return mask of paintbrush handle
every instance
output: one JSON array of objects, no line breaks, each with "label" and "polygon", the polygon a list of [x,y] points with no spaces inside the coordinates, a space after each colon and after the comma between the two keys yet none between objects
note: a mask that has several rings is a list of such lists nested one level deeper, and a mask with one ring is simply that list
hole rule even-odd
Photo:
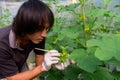
[{"label": "paintbrush handle", "polygon": [[45,51],[43,52],[48,52],[50,50],[47,50],[39,48],[35,48],[36,50]]}]

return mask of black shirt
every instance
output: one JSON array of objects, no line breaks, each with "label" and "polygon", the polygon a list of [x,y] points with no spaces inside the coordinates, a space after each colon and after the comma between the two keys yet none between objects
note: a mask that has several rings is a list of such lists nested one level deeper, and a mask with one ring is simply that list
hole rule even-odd
[{"label": "black shirt", "polygon": [[9,41],[10,36],[10,32],[12,27],[10,26],[2,28],[0,30],[0,79],[5,78],[10,76],[15,75],[15,74],[20,72],[23,65],[26,61],[30,52],[33,50],[34,50],[35,53],[39,55],[44,54],[44,52],[33,49],[36,48],[34,47],[43,48],[44,50],[45,46],[45,41],[44,39],[41,43],[37,44],[33,44],[32,42],[28,44],[26,48],[21,50],[22,49],[16,48],[12,48],[10,45],[10,39]]}]

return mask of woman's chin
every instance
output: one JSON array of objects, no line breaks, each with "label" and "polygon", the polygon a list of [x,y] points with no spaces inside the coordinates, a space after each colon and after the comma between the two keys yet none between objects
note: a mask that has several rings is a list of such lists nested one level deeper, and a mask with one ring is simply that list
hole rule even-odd
[{"label": "woman's chin", "polygon": [[32,42],[35,44],[39,44],[42,40],[37,40]]}]

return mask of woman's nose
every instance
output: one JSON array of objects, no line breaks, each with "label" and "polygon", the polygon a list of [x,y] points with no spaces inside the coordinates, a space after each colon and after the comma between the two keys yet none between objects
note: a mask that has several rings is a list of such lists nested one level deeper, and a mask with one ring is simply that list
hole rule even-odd
[{"label": "woman's nose", "polygon": [[46,29],[42,32],[41,36],[44,37],[46,37],[46,31],[47,33]]}]

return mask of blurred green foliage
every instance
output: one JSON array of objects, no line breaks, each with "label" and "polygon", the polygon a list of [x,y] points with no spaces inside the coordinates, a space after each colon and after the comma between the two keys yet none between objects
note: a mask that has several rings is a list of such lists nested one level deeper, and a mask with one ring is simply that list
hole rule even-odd
[{"label": "blurred green foliage", "polygon": [[[92,0],[80,0],[76,3],[67,5],[58,5],[57,1],[52,3],[53,2],[49,2],[55,5],[55,10],[56,8],[55,15],[55,22],[54,26],[51,31],[51,32],[48,33],[46,47],[48,49],[56,49],[60,52],[62,53],[61,45],[62,46],[64,47],[66,52],[69,53],[71,62],[72,60],[76,63],[71,63],[71,65],[64,70],[60,71],[54,68],[45,74],[46,78],[46,80],[120,80],[120,70],[120,58],[119,60],[120,55],[120,51],[119,47],[120,43],[120,30],[119,32],[120,26],[120,14],[109,8],[110,4],[113,0],[102,0],[102,5],[100,6],[96,6]],[[119,7],[120,6],[116,5],[115,4],[114,9]]]},{"label": "blurred green foliage", "polygon": [[[11,19],[11,14],[8,8],[8,9],[7,8],[2,11],[2,7],[0,7],[0,9],[2,12],[0,13],[0,27],[4,27],[4,26],[7,26],[10,25],[12,21],[12,19]],[[2,13],[2,12],[4,12]]]}]

